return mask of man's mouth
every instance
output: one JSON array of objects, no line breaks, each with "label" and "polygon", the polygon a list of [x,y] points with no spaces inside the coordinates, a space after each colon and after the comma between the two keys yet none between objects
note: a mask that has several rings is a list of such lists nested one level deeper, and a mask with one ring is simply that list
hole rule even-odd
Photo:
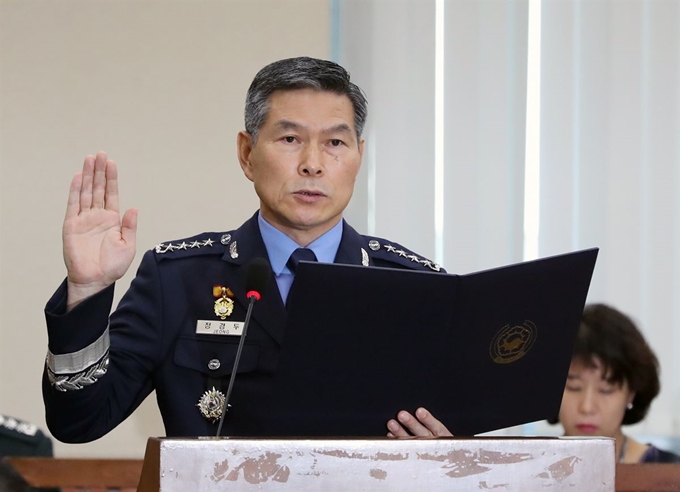
[{"label": "man's mouth", "polygon": [[300,190],[295,192],[296,195],[300,195],[313,197],[320,196],[324,196],[326,195],[322,193],[317,191],[304,190]]}]

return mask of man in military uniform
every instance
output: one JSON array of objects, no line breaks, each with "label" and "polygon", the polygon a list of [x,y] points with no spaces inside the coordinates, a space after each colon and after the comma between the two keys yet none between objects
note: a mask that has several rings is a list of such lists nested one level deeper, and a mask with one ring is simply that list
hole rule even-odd
[{"label": "man in military uniform", "polygon": [[8,456],[36,456],[49,457],[53,456],[52,440],[47,436],[34,424],[12,417],[4,415],[0,415],[0,458]]},{"label": "man in military uniform", "polygon": [[[9,416],[0,414],[0,492],[29,492],[41,490],[28,485],[21,475],[14,469],[10,463],[1,459],[5,457],[21,456],[30,457],[53,457],[52,441],[34,424]],[[53,491],[56,489],[48,489]]]},{"label": "man in military uniform", "polygon": [[[167,436],[214,435],[236,353],[247,306],[245,279],[250,259],[267,258],[274,272],[267,293],[254,311],[238,368],[238,391],[234,391],[223,435],[258,435],[262,424],[286,415],[270,415],[264,403],[271,388],[286,325],[286,299],[294,278],[295,260],[300,254],[314,261],[437,271],[441,267],[388,240],[360,235],[342,219],[360,167],[364,146],[361,136],[368,106],[361,90],[349,80],[349,74],[336,63],[303,57],[278,61],[262,69],[251,84],[246,98],[245,129],[237,137],[238,157],[245,176],[252,181],[260,201],[260,210],[236,231],[208,233],[160,244],[145,254],[134,281],[110,318],[114,282],[125,274],[135,254],[136,210],[131,208],[120,219],[116,165],[103,152],[85,159],[83,170],[72,181],[63,232],[64,255],[68,276],[46,306],[49,342],[43,385],[48,425],[55,437],[66,442],[86,442],[104,435],[134,411],[150,392],[155,389]],[[389,435],[428,435],[446,433],[445,428],[422,408],[414,416],[404,411],[388,423]]]}]

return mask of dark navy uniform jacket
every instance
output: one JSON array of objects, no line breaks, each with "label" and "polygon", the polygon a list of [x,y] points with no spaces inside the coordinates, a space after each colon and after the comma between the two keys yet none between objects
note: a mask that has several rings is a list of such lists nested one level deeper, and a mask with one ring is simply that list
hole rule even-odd
[{"label": "dark navy uniform jacket", "polygon": [[33,456],[53,457],[53,452],[52,441],[34,424],[6,415],[0,415],[0,458],[7,456]]},{"label": "dark navy uniform jacket", "polygon": [[[238,336],[196,334],[197,320],[215,320],[213,285],[229,286],[234,295],[234,310],[227,320],[244,321],[248,304],[245,290],[246,264],[255,257],[268,258],[255,215],[238,229],[227,233],[208,233],[158,246],[144,255],[136,276],[115,312],[110,314],[113,298],[113,285],[85,300],[66,314],[66,282],[62,284],[47,304],[45,311],[49,338],[48,360],[43,377],[43,392],[48,426],[55,438],[67,442],[87,442],[103,436],[131,414],[154,389],[167,434],[172,437],[214,435],[218,426],[202,416],[197,406],[200,396],[214,385],[225,393],[239,341]],[[222,435],[260,435],[258,429],[266,419],[285,418],[285,415],[269,415],[263,401],[270,392],[288,317],[273,275],[265,295],[254,307],[230,402],[232,406],[225,419]],[[415,255],[396,243],[361,235],[344,222],[342,239],[335,259],[336,263],[425,270],[441,270],[436,264]],[[48,369],[50,357],[57,359],[65,355],[74,363],[73,374],[53,373]],[[100,360],[89,360],[94,352]]]}]

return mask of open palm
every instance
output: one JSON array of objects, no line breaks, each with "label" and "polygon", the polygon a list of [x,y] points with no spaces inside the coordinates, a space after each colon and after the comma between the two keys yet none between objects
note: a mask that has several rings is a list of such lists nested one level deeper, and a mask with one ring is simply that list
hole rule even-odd
[{"label": "open palm", "polygon": [[75,175],[72,181],[63,229],[63,254],[68,273],[69,303],[70,306],[110,285],[123,276],[129,267],[135,255],[135,240],[137,220],[137,211],[133,209],[128,210],[121,219],[120,214],[116,163],[107,159],[106,153],[100,152],[96,157],[88,156],[85,160],[82,172]]}]

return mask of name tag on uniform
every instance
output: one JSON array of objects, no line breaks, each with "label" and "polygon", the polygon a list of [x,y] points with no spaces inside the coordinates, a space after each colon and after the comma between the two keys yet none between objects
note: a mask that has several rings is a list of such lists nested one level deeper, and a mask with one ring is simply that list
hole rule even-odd
[{"label": "name tag on uniform", "polygon": [[225,335],[232,336],[241,336],[243,332],[244,322],[238,321],[203,320],[197,320],[196,333],[199,334]]}]

